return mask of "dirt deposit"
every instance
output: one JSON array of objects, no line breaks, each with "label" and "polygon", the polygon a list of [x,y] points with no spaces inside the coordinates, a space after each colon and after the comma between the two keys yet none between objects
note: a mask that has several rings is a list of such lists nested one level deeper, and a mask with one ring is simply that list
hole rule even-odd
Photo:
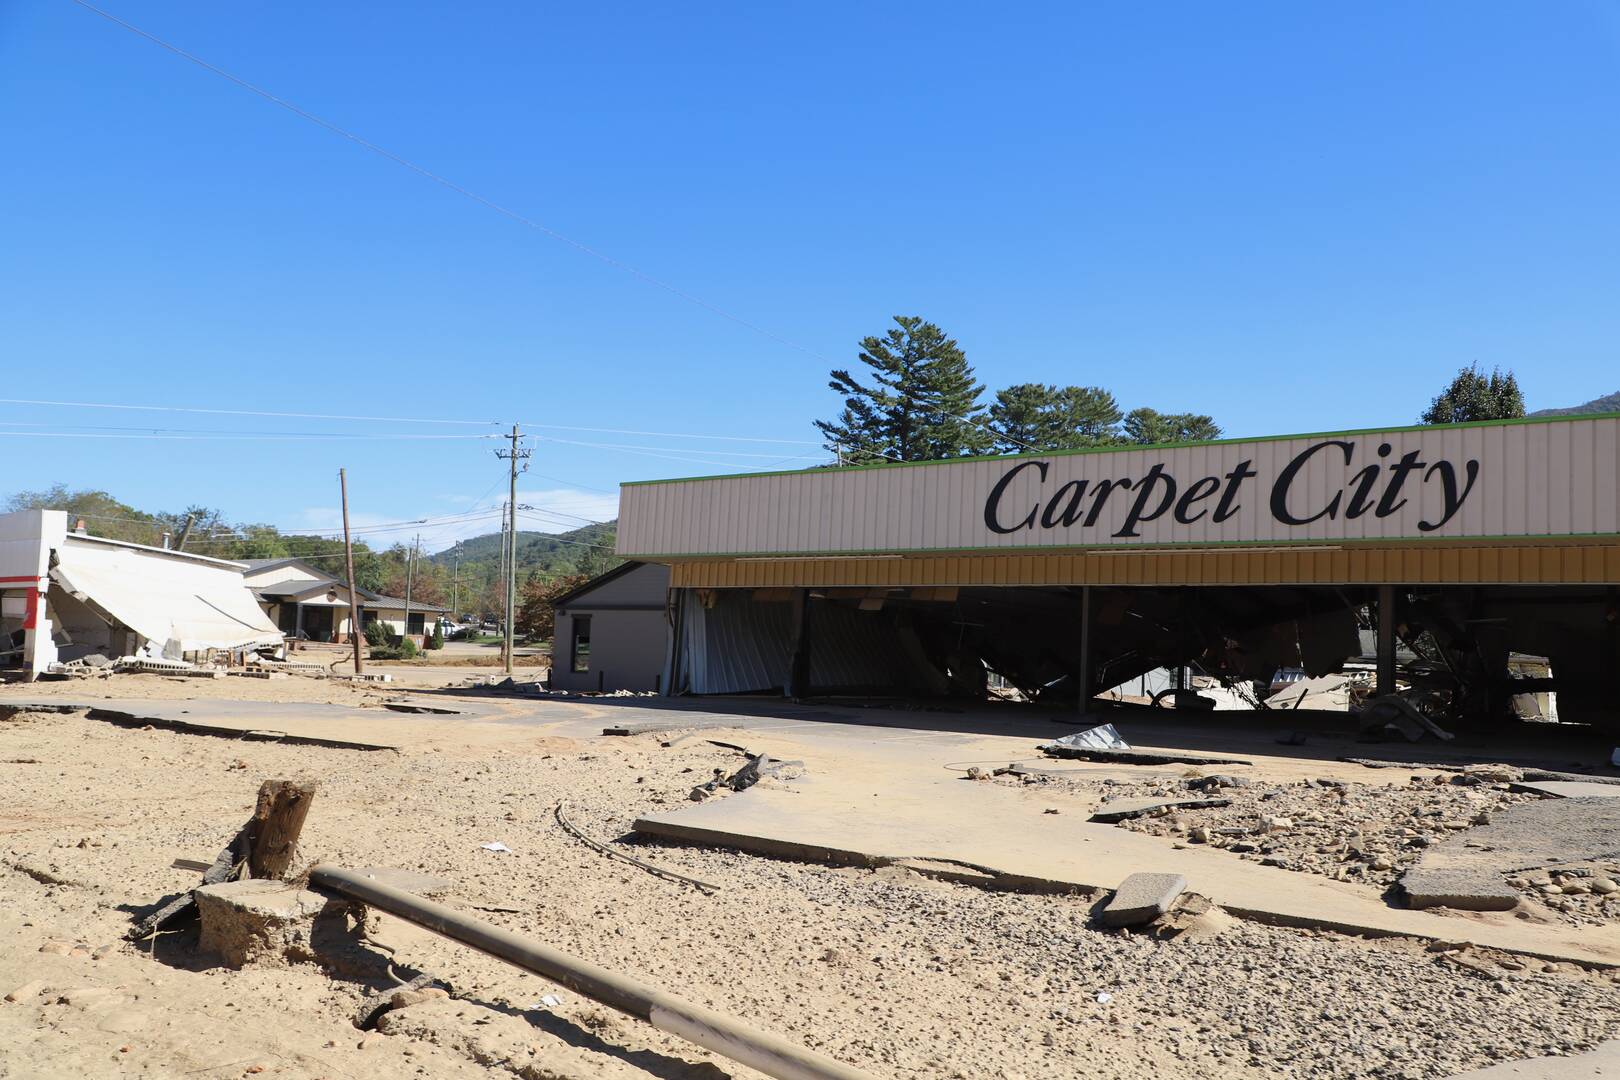
[{"label": "dirt deposit", "polygon": [[[1024,895],[932,880],[905,869],[832,869],[709,849],[636,844],[625,836],[638,813],[686,803],[693,786],[742,762],[737,753],[696,738],[663,747],[658,736],[579,740],[547,734],[400,753],[304,747],[116,727],[77,715],[20,712],[0,724],[0,935],[9,943],[0,960],[0,1005],[0,1076],[551,1077],[753,1078],[760,1075],[387,915],[355,931],[394,970],[431,972],[448,994],[409,999],[368,1032],[350,1020],[375,985],[363,968],[306,963],[233,969],[198,949],[195,926],[134,945],[119,942],[135,917],[198,880],[173,859],[209,860],[250,812],[261,779],[319,778],[320,793],[303,832],[299,860],[409,868],[454,882],[445,902],[895,1080],[933,1078],[1438,1078],[1496,1061],[1582,1050],[1620,1034],[1620,997],[1613,974],[1530,960],[1223,920],[1215,932],[1170,938],[1098,929],[1093,895]],[[558,826],[552,807],[563,798],[579,831],[676,872],[721,886],[712,893],[655,876],[592,849]],[[387,692],[303,681],[234,686],[230,692],[311,694],[353,703]]]}]

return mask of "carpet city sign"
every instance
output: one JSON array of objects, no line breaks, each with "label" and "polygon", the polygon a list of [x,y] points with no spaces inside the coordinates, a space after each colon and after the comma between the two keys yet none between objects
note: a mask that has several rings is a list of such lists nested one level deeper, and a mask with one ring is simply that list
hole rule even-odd
[{"label": "carpet city sign", "polygon": [[[1474,458],[1429,457],[1417,448],[1398,453],[1391,442],[1325,438],[1272,463],[1274,474],[1247,456],[1211,473],[1156,461],[1136,475],[1062,479],[1057,462],[1086,460],[1087,465],[1115,455],[1083,455],[1050,459],[1029,458],[1007,465],[983,503],[983,526],[998,535],[1080,529],[1119,539],[1140,538],[1148,525],[1159,539],[1179,526],[1220,525],[1238,516],[1252,500],[1284,531],[1320,523],[1401,517],[1408,507],[1418,507],[1416,529],[1423,534],[1440,530],[1457,515],[1474,491],[1480,475],[1480,461]],[[1194,455],[1186,450],[1166,453],[1187,463]]]},{"label": "carpet city sign", "polygon": [[932,553],[1151,547],[1165,545],[1330,543],[1340,541],[1620,536],[1620,415],[1459,426],[1434,426],[1048,454],[654,481],[622,487],[618,551],[629,557],[752,557],[776,559],[805,555],[891,558]]}]

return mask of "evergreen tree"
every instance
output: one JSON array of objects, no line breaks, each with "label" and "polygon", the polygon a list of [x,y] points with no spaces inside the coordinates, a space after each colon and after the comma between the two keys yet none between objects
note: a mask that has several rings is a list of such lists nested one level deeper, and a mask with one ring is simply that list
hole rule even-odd
[{"label": "evergreen tree", "polygon": [[989,410],[989,418],[995,430],[995,450],[1001,453],[1071,449],[1111,444],[1120,441],[1119,425],[1122,415],[1112,394],[1103,388],[1026,383],[1000,390]]},{"label": "evergreen tree", "polygon": [[1495,367],[1488,378],[1480,373],[1476,364],[1461,370],[1441,395],[1435,398],[1420,418],[1421,423],[1434,424],[1517,418],[1525,415],[1524,401],[1515,377],[1511,371],[1505,373]]},{"label": "evergreen tree", "polygon": [[845,397],[844,409],[836,420],[815,422],[831,449],[846,463],[863,464],[881,461],[916,461],[984,454],[992,446],[992,436],[982,423],[981,384],[977,383],[963,350],[937,326],[917,317],[895,316],[895,326],[882,337],[871,336],[862,340],[860,358],[871,370],[873,381],[867,385],[843,369],[832,371],[829,387]]},{"label": "evergreen tree", "polygon": [[1147,445],[1208,441],[1221,438],[1222,429],[1207,415],[1186,413],[1176,414],[1162,414],[1153,409],[1144,407],[1133,410],[1126,416],[1123,426],[1124,442]]}]

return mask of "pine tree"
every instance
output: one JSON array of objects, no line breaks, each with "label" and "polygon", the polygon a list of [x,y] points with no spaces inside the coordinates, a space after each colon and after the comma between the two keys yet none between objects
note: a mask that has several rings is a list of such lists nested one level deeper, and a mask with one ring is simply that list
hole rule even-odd
[{"label": "pine tree", "polygon": [[983,390],[958,343],[937,326],[918,317],[895,316],[896,325],[882,337],[871,336],[862,340],[860,358],[871,370],[873,382],[868,386],[843,369],[832,371],[829,387],[845,397],[844,408],[836,420],[815,422],[831,449],[844,463],[861,464],[883,461],[916,461],[985,454],[992,446],[992,436],[983,424],[983,406],[977,401]]},{"label": "pine tree", "polygon": [[1001,454],[1079,448],[1111,444],[1120,441],[1119,425],[1122,415],[1112,394],[1103,388],[1026,383],[1000,390],[989,410],[989,418],[995,431],[995,450]]},{"label": "pine tree", "polygon": [[1420,418],[1421,423],[1434,424],[1517,418],[1525,415],[1524,401],[1514,374],[1494,368],[1488,378],[1480,373],[1476,365],[1461,369],[1443,393],[1435,398]]},{"label": "pine tree", "polygon": [[1223,432],[1210,416],[1190,413],[1162,414],[1153,409],[1144,407],[1133,410],[1123,421],[1124,441],[1136,444],[1153,445],[1208,441],[1220,438]]}]

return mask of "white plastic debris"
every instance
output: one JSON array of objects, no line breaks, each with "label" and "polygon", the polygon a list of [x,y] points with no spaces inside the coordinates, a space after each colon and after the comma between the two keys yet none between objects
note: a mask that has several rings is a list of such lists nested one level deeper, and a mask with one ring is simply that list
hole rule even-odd
[{"label": "white plastic debris", "polygon": [[1112,996],[1109,992],[1101,991],[1095,995],[1096,1002],[1101,1005],[1106,1005],[1112,1001]]},{"label": "white plastic debris", "polygon": [[540,1005],[550,1008],[554,1008],[562,1004],[561,998],[553,994],[548,994],[543,996],[540,1000]]},{"label": "white plastic debris", "polygon": [[1065,736],[1041,747],[1043,750],[1048,746],[1103,750],[1131,750],[1130,746],[1119,734],[1112,724],[1104,724]]},{"label": "white plastic debris", "polygon": [[479,845],[484,850],[500,853],[509,853],[513,850],[500,841],[494,841]]}]

